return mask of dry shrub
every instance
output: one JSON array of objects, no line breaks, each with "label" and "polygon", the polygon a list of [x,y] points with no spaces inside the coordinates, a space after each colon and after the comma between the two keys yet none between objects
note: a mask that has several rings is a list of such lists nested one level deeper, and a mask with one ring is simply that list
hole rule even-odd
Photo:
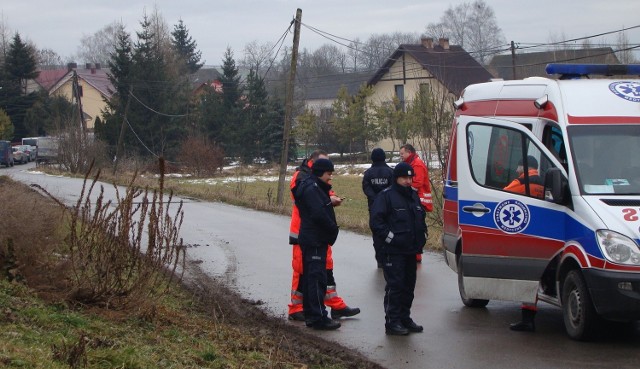
[{"label": "dry shrub", "polygon": [[[165,293],[174,276],[181,277],[177,271],[184,272],[185,250],[179,232],[183,218],[182,203],[174,204],[172,194],[164,194],[164,161],[160,159],[161,172],[158,189],[140,188],[134,185],[135,173],[123,194],[114,186],[117,198],[114,203],[104,197],[104,187],[98,184],[100,170],[90,181],[87,173],[79,198],[75,205],[68,208],[52,196],[68,212],[69,227],[66,239],[70,272],[70,299],[78,303],[110,307],[121,307],[148,302]],[[163,271],[168,272],[169,278],[164,275]]]},{"label": "dry shrub", "polygon": [[223,166],[224,160],[224,152],[222,148],[215,143],[203,137],[199,137],[194,135],[190,135],[182,142],[178,156],[178,160],[183,168],[190,173],[197,177],[212,175]]},{"label": "dry shrub", "polygon": [[42,286],[47,289],[52,285],[56,285],[56,277],[52,272],[56,264],[60,263],[60,257],[54,252],[62,237],[59,231],[63,219],[62,212],[59,207],[23,184],[14,181],[4,176],[0,176],[0,264],[5,270],[3,277],[10,277],[10,279],[25,280],[32,286]]},{"label": "dry shrub", "polygon": [[87,136],[79,127],[71,127],[61,132],[59,139],[58,158],[60,164],[62,168],[74,174],[87,172],[90,166],[103,168],[111,163],[107,154],[107,146],[105,142],[97,140]]}]

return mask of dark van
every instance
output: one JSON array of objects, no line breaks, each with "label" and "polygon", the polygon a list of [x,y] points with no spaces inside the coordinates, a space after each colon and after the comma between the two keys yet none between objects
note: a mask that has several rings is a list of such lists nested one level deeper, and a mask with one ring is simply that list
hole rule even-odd
[{"label": "dark van", "polygon": [[0,140],[0,165],[4,165],[7,167],[13,167],[14,163],[13,159],[13,155],[10,142],[8,141],[4,141]]}]

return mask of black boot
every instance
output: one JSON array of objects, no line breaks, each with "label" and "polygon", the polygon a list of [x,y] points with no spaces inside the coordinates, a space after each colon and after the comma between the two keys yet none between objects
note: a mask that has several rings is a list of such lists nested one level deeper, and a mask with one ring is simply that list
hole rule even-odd
[{"label": "black boot", "polygon": [[331,318],[335,320],[336,320],[343,317],[350,317],[356,315],[360,313],[360,309],[356,307],[357,308],[352,308],[347,306],[343,309],[338,310],[332,309],[331,312]]},{"label": "black boot", "polygon": [[522,319],[520,322],[514,323],[510,325],[510,329],[514,331],[518,331],[535,332],[535,319],[536,311],[528,309],[521,309],[522,313]]},{"label": "black boot", "polygon": [[388,335],[398,335],[402,336],[407,335],[409,334],[409,330],[401,324],[399,323],[388,323],[390,324],[385,324],[385,333]]}]

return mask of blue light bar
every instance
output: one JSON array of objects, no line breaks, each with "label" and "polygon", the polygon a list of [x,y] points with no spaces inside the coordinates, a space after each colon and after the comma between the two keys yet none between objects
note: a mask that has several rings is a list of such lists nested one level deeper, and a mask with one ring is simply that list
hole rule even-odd
[{"label": "blue light bar", "polygon": [[620,64],[616,65],[614,64],[610,65],[604,64],[548,64],[545,69],[548,75],[559,74],[563,76],[563,78],[573,78],[590,75],[603,75],[607,76],[620,75],[640,75],[640,64]]}]

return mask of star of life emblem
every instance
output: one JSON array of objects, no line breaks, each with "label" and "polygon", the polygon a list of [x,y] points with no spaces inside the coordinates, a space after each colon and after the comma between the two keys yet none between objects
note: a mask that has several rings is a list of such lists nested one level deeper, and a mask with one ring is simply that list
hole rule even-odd
[{"label": "star of life emblem", "polygon": [[497,205],[494,212],[494,222],[498,228],[507,233],[511,233],[513,234],[522,232],[528,225],[530,221],[530,213],[528,208],[523,202],[511,199],[502,202]]},{"label": "star of life emblem", "polygon": [[619,82],[610,83],[609,87],[610,91],[614,93],[615,95],[624,99],[628,101],[635,102],[640,102],[640,83],[636,82],[628,81],[623,81]]}]

